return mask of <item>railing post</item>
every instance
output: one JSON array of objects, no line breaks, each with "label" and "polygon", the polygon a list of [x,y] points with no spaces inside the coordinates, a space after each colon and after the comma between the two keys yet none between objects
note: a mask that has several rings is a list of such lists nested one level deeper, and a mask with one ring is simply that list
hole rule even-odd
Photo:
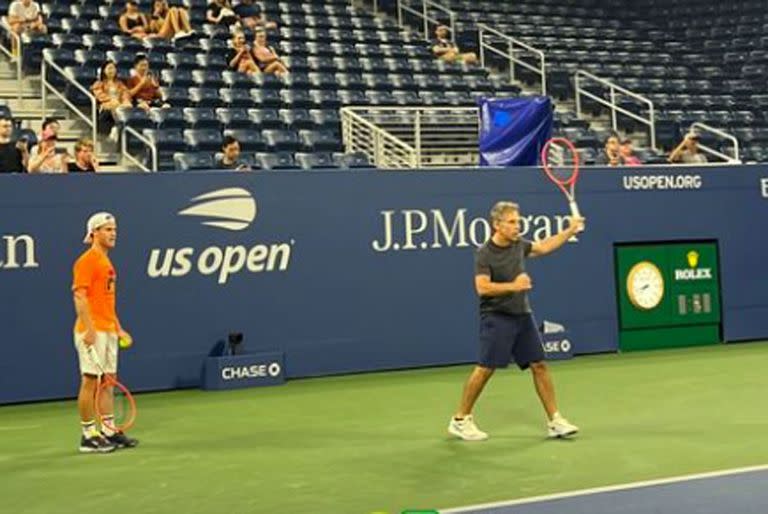
[{"label": "railing post", "polygon": [[397,0],[397,15],[398,25],[399,27],[403,27],[403,20],[402,11],[401,0]]},{"label": "railing post", "polygon": [[618,128],[617,123],[616,99],[615,93],[615,89],[612,84],[610,87],[611,111],[612,127],[615,132]]},{"label": "railing post", "polygon": [[416,158],[419,167],[422,165],[421,144],[421,111],[419,108],[416,112],[414,127],[414,138]]},{"label": "railing post", "polygon": [[485,49],[484,34],[484,30],[483,25],[478,25],[479,55],[481,68],[485,68]]},{"label": "railing post", "polygon": [[509,69],[510,82],[514,82],[516,77],[515,73],[514,48],[514,43],[510,40],[508,40]]},{"label": "railing post", "polygon": [[541,62],[541,66],[542,88],[542,95],[547,97],[547,89],[546,66],[545,56],[542,52],[540,56]]},{"label": "railing post", "polygon": [[650,137],[651,141],[650,141],[652,149],[656,149],[656,141],[655,118],[655,109],[652,103],[649,105],[650,127]]},{"label": "railing post", "polygon": [[43,115],[44,118],[47,111],[47,86],[46,88],[47,80],[47,65],[44,59],[42,63],[41,74],[41,100]]},{"label": "railing post", "polygon": [[582,117],[581,94],[580,76],[578,70],[574,76],[575,99],[576,105],[577,117],[580,118]]},{"label": "railing post", "polygon": [[91,98],[91,105],[92,111],[91,115],[92,119],[92,139],[96,148],[95,148],[97,153],[101,150],[101,143],[98,138],[98,110],[97,103],[95,98]]},{"label": "railing post", "polygon": [[455,45],[456,39],[456,22],[455,24],[456,13],[452,11],[450,11],[449,18],[450,22],[451,34],[451,40]]},{"label": "railing post", "polygon": [[16,57],[17,83],[17,98],[21,101],[23,97],[22,93],[23,75],[22,77],[23,54],[23,50],[21,36],[17,36],[17,46],[18,54]]}]

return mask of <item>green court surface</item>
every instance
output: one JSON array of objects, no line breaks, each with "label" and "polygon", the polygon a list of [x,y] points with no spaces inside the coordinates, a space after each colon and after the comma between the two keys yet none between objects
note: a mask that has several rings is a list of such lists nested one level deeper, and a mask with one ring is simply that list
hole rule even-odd
[{"label": "green court surface", "polygon": [[492,435],[487,442],[465,443],[449,439],[445,430],[470,366],[465,366],[290,381],[285,386],[226,392],[185,391],[137,395],[140,418],[132,434],[142,440],[139,448],[106,455],[79,455],[76,451],[80,431],[73,401],[0,407],[0,502],[7,513],[266,513],[359,514],[457,506],[768,463],[765,398],[768,343],[750,343],[704,348],[583,357],[552,365],[563,413],[583,429],[573,441],[546,441],[543,415],[527,373],[506,370],[495,375],[476,409],[477,424]]}]

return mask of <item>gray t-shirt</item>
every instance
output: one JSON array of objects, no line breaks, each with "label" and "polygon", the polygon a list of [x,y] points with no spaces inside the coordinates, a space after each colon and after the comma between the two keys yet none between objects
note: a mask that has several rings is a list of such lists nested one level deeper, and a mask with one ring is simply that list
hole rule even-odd
[{"label": "gray t-shirt", "polygon": [[[497,245],[490,239],[475,252],[475,275],[481,274],[490,275],[491,282],[513,282],[517,276],[525,271],[525,260],[532,250],[532,242],[521,238],[507,247],[501,247]],[[502,296],[480,297],[480,313],[495,312],[509,314],[522,314],[532,312],[526,292],[518,292]]]},{"label": "gray t-shirt", "polygon": [[705,155],[701,152],[693,153],[686,149],[680,155],[680,162],[687,164],[694,164],[707,163],[708,161]]}]

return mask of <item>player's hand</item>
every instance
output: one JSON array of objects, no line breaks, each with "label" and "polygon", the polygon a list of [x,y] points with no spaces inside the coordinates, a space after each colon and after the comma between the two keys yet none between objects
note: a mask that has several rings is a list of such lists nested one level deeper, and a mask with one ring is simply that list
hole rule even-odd
[{"label": "player's hand", "polygon": [[569,231],[573,234],[583,231],[585,227],[585,218],[581,217],[574,217],[572,216],[568,218],[569,220]]},{"label": "player's hand", "polygon": [[532,282],[530,276],[526,273],[520,273],[515,279],[512,283],[513,287],[516,292],[521,292],[526,291],[532,289]]},{"label": "player's hand", "polygon": [[90,347],[94,345],[96,340],[96,334],[95,330],[87,330],[84,336],[83,340],[84,344],[88,347]]}]

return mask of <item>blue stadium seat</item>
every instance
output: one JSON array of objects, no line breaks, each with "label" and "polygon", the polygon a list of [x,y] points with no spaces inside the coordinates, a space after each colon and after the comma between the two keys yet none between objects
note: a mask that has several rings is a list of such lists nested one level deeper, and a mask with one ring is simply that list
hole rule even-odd
[{"label": "blue stadium seat", "polygon": [[279,112],[280,118],[286,127],[292,130],[307,129],[311,129],[315,127],[315,123],[308,110],[304,109],[281,109]]},{"label": "blue stadium seat", "polygon": [[295,153],[295,160],[297,165],[306,170],[319,169],[335,169],[340,167],[335,162],[330,154],[326,153]]},{"label": "blue stadium seat", "polygon": [[173,155],[174,164],[177,171],[210,170],[215,169],[214,154],[207,152],[186,153],[178,152]]},{"label": "blue stadium seat", "polygon": [[154,108],[149,111],[149,116],[157,129],[180,129],[186,127],[186,122],[184,116],[184,109],[180,107],[174,107],[172,108]]},{"label": "blue stadium seat", "polygon": [[341,150],[341,143],[337,135],[331,132],[320,130],[300,130],[299,135],[304,151],[309,152],[335,152]]},{"label": "blue stadium seat", "polygon": [[235,89],[223,88],[219,90],[221,99],[226,106],[231,107],[241,107],[246,108],[253,105],[253,100],[249,90],[245,89]]},{"label": "blue stadium seat", "polygon": [[256,130],[248,129],[229,129],[224,131],[224,136],[231,136],[239,141],[241,152],[260,152],[265,150],[266,146],[260,132]]},{"label": "blue stadium seat", "polygon": [[122,107],[117,110],[116,117],[118,124],[131,127],[132,128],[139,131],[146,129],[154,128],[155,124],[149,116],[147,112],[142,109],[136,108],[128,108]]},{"label": "blue stadium seat", "polygon": [[270,152],[295,152],[301,150],[301,145],[297,132],[286,130],[269,129],[262,132],[267,147]]},{"label": "blue stadium seat", "polygon": [[222,135],[219,129],[186,129],[183,133],[184,140],[189,150],[194,152],[205,151],[216,151],[220,149],[222,144]]},{"label": "blue stadium seat", "polygon": [[190,87],[194,84],[191,71],[182,69],[163,69],[160,74],[160,78],[163,84],[173,88],[186,88]]},{"label": "blue stadium seat", "polygon": [[218,90],[211,88],[206,88],[190,87],[188,90],[190,101],[197,107],[209,107],[213,108],[218,107],[224,107],[224,102],[220,95]]},{"label": "blue stadium seat", "polygon": [[246,74],[230,70],[225,70],[220,74],[225,86],[231,89],[242,89],[249,90],[255,86],[254,81]]},{"label": "blue stadium seat", "polygon": [[277,109],[249,109],[248,112],[249,117],[254,127],[262,130],[269,129],[284,129],[285,126],[280,118]]},{"label": "blue stadium seat", "polygon": [[221,124],[216,112],[215,108],[184,108],[183,111],[184,120],[187,127],[191,128],[202,129],[207,128],[220,130]]},{"label": "blue stadium seat", "polygon": [[292,153],[286,152],[280,152],[278,153],[259,153],[255,154],[256,161],[261,168],[267,170],[300,170],[301,168],[296,164]]},{"label": "blue stadium seat", "polygon": [[341,168],[357,169],[364,168],[374,168],[366,154],[360,152],[349,154],[336,152],[333,155],[334,162]]},{"label": "blue stadium seat", "polygon": [[243,108],[218,108],[216,111],[216,115],[221,125],[227,129],[245,129],[253,127],[253,123],[249,116],[247,109]]}]

